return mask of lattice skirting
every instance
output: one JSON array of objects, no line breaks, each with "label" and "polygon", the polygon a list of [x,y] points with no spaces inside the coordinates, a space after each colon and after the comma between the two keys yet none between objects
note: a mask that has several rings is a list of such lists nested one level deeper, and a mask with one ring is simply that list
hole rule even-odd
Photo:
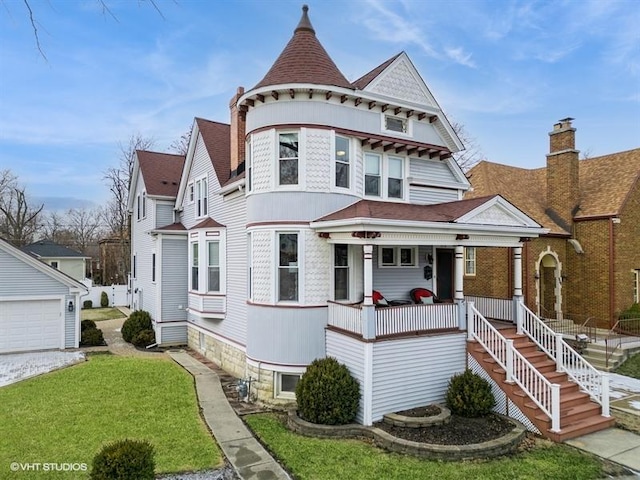
[{"label": "lattice skirting", "polygon": [[492,388],[492,391],[496,400],[495,412],[508,416],[517,420],[523,424],[527,430],[537,434],[541,433],[537,428],[512,401],[510,401],[506,395],[498,385],[479,364],[474,357],[469,354],[467,356],[468,367],[474,372],[489,382]]}]

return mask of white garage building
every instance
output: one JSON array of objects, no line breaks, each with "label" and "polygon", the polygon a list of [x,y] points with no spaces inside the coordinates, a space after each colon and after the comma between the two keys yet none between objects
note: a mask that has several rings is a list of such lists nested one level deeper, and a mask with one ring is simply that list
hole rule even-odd
[{"label": "white garage building", "polygon": [[80,339],[80,296],[87,293],[87,288],[81,283],[30,255],[19,250],[0,238],[0,353],[72,348],[78,348]]}]

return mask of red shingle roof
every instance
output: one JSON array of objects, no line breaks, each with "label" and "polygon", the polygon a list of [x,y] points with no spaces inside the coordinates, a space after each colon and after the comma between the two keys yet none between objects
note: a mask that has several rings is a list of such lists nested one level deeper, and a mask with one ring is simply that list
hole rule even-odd
[{"label": "red shingle roof", "polygon": [[209,217],[191,228],[192,230],[194,229],[209,228],[219,228],[224,227],[226,226],[219,223],[213,219]]},{"label": "red shingle roof", "polygon": [[195,119],[201,135],[219,181],[220,185],[224,185],[230,177],[230,125],[211,121],[200,118]]},{"label": "red shingle roof", "polygon": [[262,80],[253,89],[267,86],[294,83],[306,83],[320,85],[330,85],[352,89],[352,85],[339,70],[317,38],[307,15],[308,8],[305,4],[303,8],[303,15],[290,41]]},{"label": "red shingle roof", "polygon": [[361,77],[357,80],[352,83],[353,87],[362,90],[372,81],[386,69],[396,58],[402,54],[401,52],[386,61],[366,74]]},{"label": "red shingle roof", "polygon": [[158,228],[155,230],[170,231],[186,231],[186,229],[182,223],[181,222],[178,222]]},{"label": "red shingle roof", "polygon": [[186,156],[180,155],[170,154],[138,150],[136,152],[138,159],[142,176],[144,180],[147,195],[172,197],[176,197]]},{"label": "red shingle roof", "polygon": [[407,221],[438,222],[452,222],[495,197],[494,195],[485,197],[430,205],[422,205],[375,201],[371,200],[360,200],[349,206],[325,216],[315,221],[330,221],[365,218]]}]

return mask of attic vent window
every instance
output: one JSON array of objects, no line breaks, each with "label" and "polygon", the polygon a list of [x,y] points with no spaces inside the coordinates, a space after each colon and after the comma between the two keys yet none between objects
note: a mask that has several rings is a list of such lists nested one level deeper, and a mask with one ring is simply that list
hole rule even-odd
[{"label": "attic vent window", "polygon": [[385,116],[385,129],[389,131],[401,132],[402,133],[407,133],[407,120],[401,118],[389,116]]}]

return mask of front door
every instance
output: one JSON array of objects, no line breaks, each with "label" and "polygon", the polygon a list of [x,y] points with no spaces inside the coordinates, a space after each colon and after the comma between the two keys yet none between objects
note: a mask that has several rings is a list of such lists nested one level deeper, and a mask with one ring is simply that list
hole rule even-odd
[{"label": "front door", "polygon": [[436,252],[436,294],[440,300],[451,301],[453,300],[453,293],[454,289],[453,282],[454,258],[454,249],[438,249]]}]

